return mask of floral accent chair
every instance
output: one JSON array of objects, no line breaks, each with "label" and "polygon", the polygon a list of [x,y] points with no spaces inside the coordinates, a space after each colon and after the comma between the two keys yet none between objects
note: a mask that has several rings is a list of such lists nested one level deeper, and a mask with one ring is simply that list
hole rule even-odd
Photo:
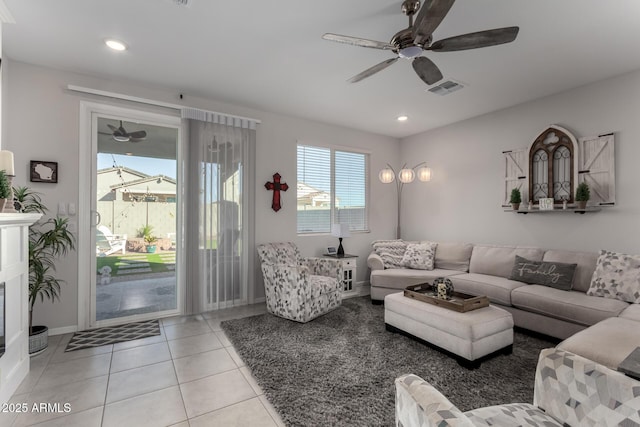
[{"label": "floral accent chair", "polygon": [[290,242],[261,244],[257,247],[264,279],[267,308],[270,313],[288,319],[305,323],[340,306],[342,299],[342,279],[344,275],[342,264],[339,260],[320,258],[302,258],[296,245]]},{"label": "floral accent chair", "polygon": [[523,403],[512,403],[475,409],[463,413],[443,395],[425,380],[413,374],[404,375],[396,379],[396,427],[453,427],[494,426],[595,427],[640,426],[640,382],[617,371],[575,354],[554,348],[541,350],[536,372],[533,404]]}]

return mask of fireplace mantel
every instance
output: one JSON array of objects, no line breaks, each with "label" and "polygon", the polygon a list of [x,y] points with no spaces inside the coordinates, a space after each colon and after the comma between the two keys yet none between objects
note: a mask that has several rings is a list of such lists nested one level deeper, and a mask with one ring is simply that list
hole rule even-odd
[{"label": "fireplace mantel", "polygon": [[29,371],[28,332],[28,228],[42,216],[40,214],[0,213],[0,283],[5,282],[5,353],[0,359],[0,404],[7,403]]}]

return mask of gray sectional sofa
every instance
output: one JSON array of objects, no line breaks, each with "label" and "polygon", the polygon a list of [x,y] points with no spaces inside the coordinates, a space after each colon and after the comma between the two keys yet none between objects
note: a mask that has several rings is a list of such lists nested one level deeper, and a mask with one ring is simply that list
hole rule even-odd
[{"label": "gray sectional sofa", "polygon": [[[438,277],[448,277],[453,283],[455,290],[469,294],[488,296],[491,302],[509,311],[512,315],[516,326],[562,339],[566,338],[603,320],[614,317],[631,318],[640,318],[639,304],[630,304],[621,300],[587,295],[598,257],[597,253],[551,250],[529,247],[439,242],[435,249],[434,270],[420,270],[404,268],[386,268],[382,258],[373,251],[366,262],[371,270],[370,280],[372,301],[381,303],[387,294],[398,292],[408,286],[431,281]],[[571,290],[567,291],[541,285],[532,285],[510,279],[516,255],[534,261],[544,261],[577,264]]]}]

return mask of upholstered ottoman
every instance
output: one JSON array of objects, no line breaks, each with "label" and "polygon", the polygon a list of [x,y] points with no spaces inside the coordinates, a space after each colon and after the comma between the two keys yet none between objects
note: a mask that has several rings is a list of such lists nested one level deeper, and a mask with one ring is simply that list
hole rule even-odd
[{"label": "upholstered ottoman", "polygon": [[499,352],[510,354],[512,349],[513,341],[513,319],[510,313],[498,307],[490,306],[462,313],[419,301],[406,297],[401,292],[387,295],[385,299],[385,323],[387,330],[394,332],[400,332],[426,342],[454,356],[461,365],[471,369],[479,367],[481,362]]}]

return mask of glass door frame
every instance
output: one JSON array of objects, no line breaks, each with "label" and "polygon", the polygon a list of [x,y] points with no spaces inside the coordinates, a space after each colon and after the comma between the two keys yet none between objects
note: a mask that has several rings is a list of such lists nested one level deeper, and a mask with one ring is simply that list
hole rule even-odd
[{"label": "glass door frame", "polygon": [[[170,113],[159,113],[111,105],[81,101],[80,106],[80,152],[79,164],[80,168],[78,216],[78,330],[107,326],[176,315],[184,313],[185,289],[184,246],[183,241],[184,195],[185,183],[183,177],[183,137],[184,133],[181,120],[174,111]],[[176,226],[176,309],[97,321],[96,316],[96,286],[97,282],[95,248],[96,242],[96,199],[95,194],[97,182],[97,117],[141,122],[150,125],[175,128],[178,133],[176,152],[177,175]]]}]

